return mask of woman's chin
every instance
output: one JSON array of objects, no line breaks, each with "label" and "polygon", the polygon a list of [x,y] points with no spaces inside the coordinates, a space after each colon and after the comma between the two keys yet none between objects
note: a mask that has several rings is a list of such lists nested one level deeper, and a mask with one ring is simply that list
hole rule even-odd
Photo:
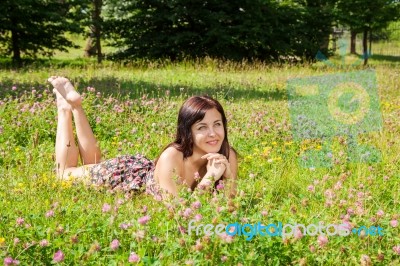
[{"label": "woman's chin", "polygon": [[207,154],[210,153],[218,153],[220,151],[221,147],[221,145],[209,145],[205,146],[201,147],[202,148],[198,150],[199,152]]},{"label": "woman's chin", "polygon": [[220,151],[221,147],[215,147],[207,149],[207,153],[218,153]]}]

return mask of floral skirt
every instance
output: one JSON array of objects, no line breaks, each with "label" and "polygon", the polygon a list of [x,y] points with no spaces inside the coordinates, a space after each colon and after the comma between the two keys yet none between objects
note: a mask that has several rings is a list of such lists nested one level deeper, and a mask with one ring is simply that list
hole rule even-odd
[{"label": "floral skirt", "polygon": [[149,194],[156,196],[159,194],[155,184],[153,176],[155,167],[153,162],[140,154],[134,155],[124,155],[104,161],[91,167],[89,171],[90,177],[93,184],[109,187],[110,189],[125,192],[145,191]]}]

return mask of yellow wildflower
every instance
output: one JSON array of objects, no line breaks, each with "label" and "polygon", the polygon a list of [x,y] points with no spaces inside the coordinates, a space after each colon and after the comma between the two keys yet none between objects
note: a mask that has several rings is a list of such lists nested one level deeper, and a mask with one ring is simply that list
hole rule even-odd
[{"label": "yellow wildflower", "polygon": [[69,188],[72,186],[73,181],[69,180],[63,180],[61,183],[61,187],[64,189]]},{"label": "yellow wildflower", "polygon": [[4,245],[5,243],[5,238],[1,237],[0,238],[0,247]]},{"label": "yellow wildflower", "polygon": [[48,176],[45,174],[43,174],[41,180],[43,184],[46,184],[49,180]]},{"label": "yellow wildflower", "polygon": [[269,146],[268,146],[264,148],[263,153],[262,155],[266,157],[269,156],[270,153],[272,148]]}]

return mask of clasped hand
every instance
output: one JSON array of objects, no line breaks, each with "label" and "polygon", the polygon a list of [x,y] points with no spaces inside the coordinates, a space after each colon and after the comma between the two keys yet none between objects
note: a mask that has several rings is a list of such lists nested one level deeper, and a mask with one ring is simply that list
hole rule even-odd
[{"label": "clasped hand", "polygon": [[209,153],[205,155],[204,155],[200,158],[205,159],[209,160],[208,161],[207,166],[207,172],[209,175],[214,177],[215,181],[219,180],[222,176],[228,178],[232,175],[231,174],[230,164],[228,160],[224,155],[217,153]]}]

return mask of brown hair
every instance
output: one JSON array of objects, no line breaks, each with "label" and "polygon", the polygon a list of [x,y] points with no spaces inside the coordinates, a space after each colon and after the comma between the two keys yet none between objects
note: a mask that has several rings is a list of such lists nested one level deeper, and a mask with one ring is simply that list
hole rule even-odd
[{"label": "brown hair", "polygon": [[[223,108],[220,103],[216,100],[206,95],[201,96],[193,96],[186,100],[179,110],[177,128],[176,136],[174,142],[170,143],[164,150],[169,147],[173,147],[182,152],[185,159],[193,154],[193,139],[191,129],[192,125],[199,121],[203,119],[207,111],[214,108],[221,114],[224,129],[225,133],[224,139],[220,149],[217,153],[223,154],[229,160],[229,153],[231,148],[228,141],[227,120]],[[157,157],[156,164],[158,160]]]}]

